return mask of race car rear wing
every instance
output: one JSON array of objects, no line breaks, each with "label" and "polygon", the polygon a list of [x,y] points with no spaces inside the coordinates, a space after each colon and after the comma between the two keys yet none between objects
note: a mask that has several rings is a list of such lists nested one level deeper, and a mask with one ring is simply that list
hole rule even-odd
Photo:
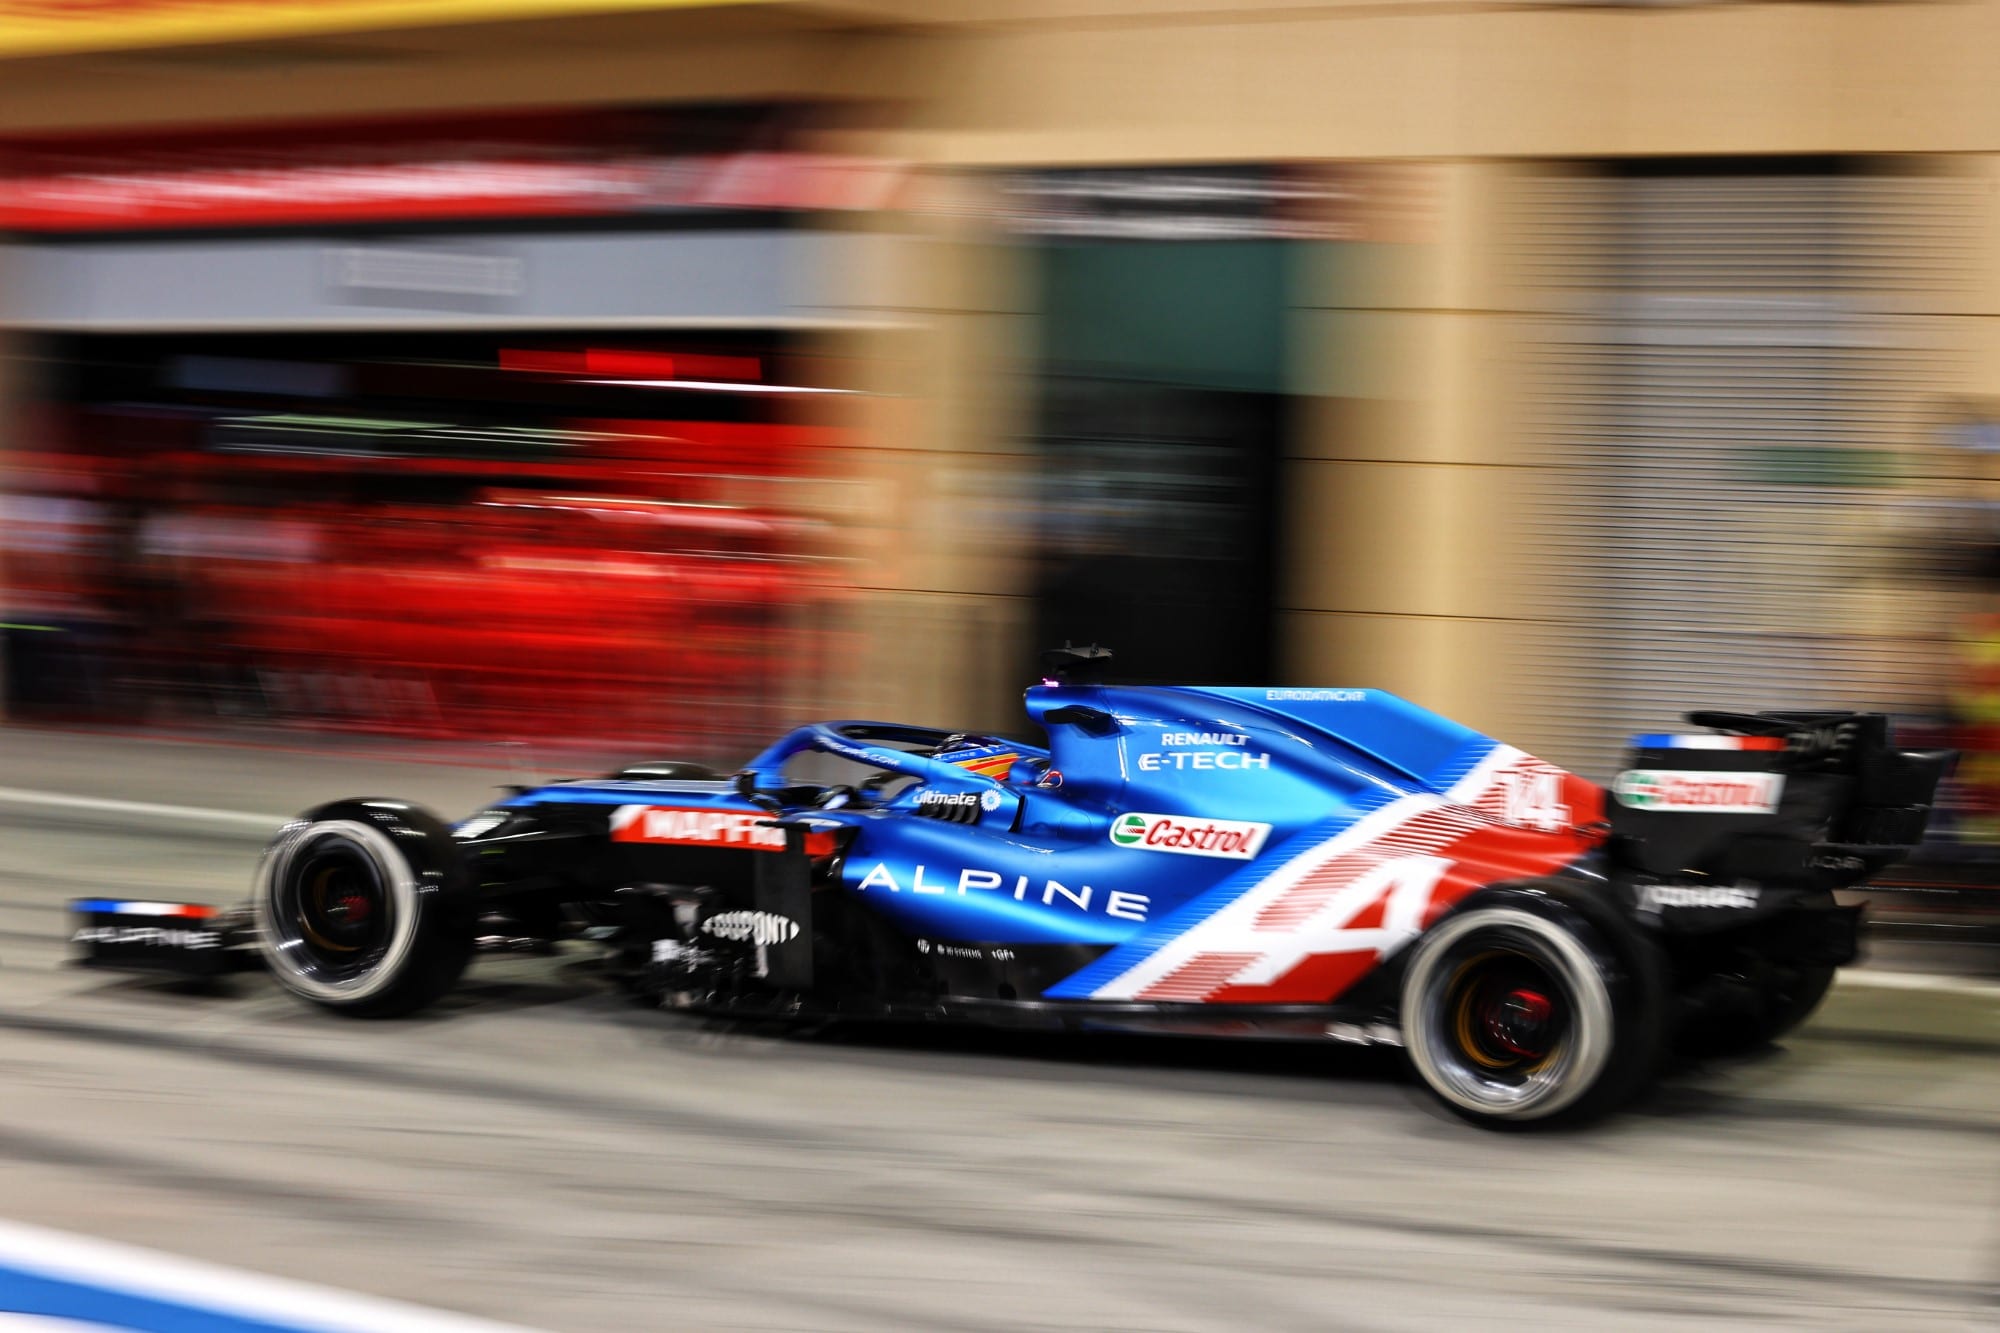
[{"label": "race car rear wing", "polygon": [[1882,714],[1785,712],[1753,713],[1693,712],[1686,719],[1708,734],[1635,736],[1629,765],[1610,787],[1611,857],[1619,868],[1662,878],[1698,876],[1726,883],[1744,879],[1775,886],[1838,888],[1862,881],[1908,855],[1923,836],[1939,783],[1956,757],[1953,751],[1911,751],[1894,748],[1887,718]]}]

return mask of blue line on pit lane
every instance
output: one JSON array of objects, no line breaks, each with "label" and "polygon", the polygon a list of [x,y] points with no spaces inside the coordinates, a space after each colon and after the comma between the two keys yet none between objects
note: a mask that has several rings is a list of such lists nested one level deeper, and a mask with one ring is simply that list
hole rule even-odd
[{"label": "blue line on pit lane", "polygon": [[526,1329],[473,1316],[239,1270],[118,1243],[21,1224],[0,1218],[0,1333],[530,1333]]},{"label": "blue line on pit lane", "polygon": [[247,1318],[214,1310],[43,1275],[0,1265],[0,1314],[25,1314],[81,1323],[74,1333],[101,1328],[126,1333],[295,1333],[312,1326]]}]

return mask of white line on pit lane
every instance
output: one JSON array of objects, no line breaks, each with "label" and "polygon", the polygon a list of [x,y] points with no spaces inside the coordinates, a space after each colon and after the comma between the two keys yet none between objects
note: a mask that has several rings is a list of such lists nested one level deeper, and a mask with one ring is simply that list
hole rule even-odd
[{"label": "white line on pit lane", "polygon": [[1940,974],[1908,972],[1871,968],[1850,968],[1837,972],[1837,983],[1843,986],[1950,993],[2000,999],[2000,982],[1985,981]]},{"label": "white line on pit lane", "polygon": [[4,787],[0,787],[0,805],[95,811],[106,813],[159,818],[274,831],[288,820],[287,816],[221,809],[142,802]]},{"label": "white line on pit lane", "polygon": [[[84,1327],[89,1327],[97,1292],[184,1307],[270,1328],[271,1333],[528,1333],[525,1329],[465,1315],[233,1269],[107,1241],[0,1220],[0,1284],[9,1271],[43,1277],[78,1288],[73,1298],[42,1299],[38,1304],[49,1308],[73,1299]],[[63,1318],[73,1317],[60,1309],[44,1308],[33,1312]],[[156,1323],[127,1324],[123,1321],[111,1327],[154,1327]],[[176,1327],[196,1327],[183,1319]]]}]

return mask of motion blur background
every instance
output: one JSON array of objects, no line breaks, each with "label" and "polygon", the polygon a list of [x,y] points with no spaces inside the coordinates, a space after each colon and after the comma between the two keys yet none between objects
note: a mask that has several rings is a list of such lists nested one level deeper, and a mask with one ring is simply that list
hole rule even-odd
[{"label": "motion blur background", "polygon": [[[2000,216],[2000,0],[1811,3],[1405,0],[0,0],[0,1295],[21,1222],[548,1328],[911,1329],[1970,1328],[2000,1311],[2000,961]],[[1433,1119],[1383,1051],[848,1031],[809,1042],[639,1014],[581,957],[488,956],[434,1016],[401,1025],[336,1024],[256,982],[191,994],[68,967],[72,897],[235,901],[286,813],[347,793],[389,792],[456,815],[502,780],[672,755],[733,766],[785,725],[820,715],[1012,732],[1040,648],[1068,639],[1112,645],[1126,679],[1385,687],[1603,781],[1627,737],[1700,707],[1886,708],[1905,742],[1966,751],[1899,922],[1874,898],[1867,957],[1784,1049],[1679,1071],[1649,1104],[1589,1135],[1496,1139]]]},{"label": "motion blur background", "polygon": [[1969,752],[1943,833],[1963,845],[2000,837],[2000,778],[1988,770],[2000,705],[2000,125],[1983,57],[2000,39],[2000,4],[1224,3],[1220,0],[316,0],[0,0],[0,441],[5,713],[16,720],[600,741],[725,759],[803,715],[877,715],[1004,730],[1038,646],[1071,638],[1115,645],[1128,678],[1379,685],[1601,777],[1625,735],[1701,705],[1880,707]]}]

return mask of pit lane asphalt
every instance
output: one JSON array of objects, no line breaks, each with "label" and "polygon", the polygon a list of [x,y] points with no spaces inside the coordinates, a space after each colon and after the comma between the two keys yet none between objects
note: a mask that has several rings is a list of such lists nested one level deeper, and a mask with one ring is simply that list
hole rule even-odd
[{"label": "pit lane asphalt", "polygon": [[484,958],[453,999],[425,1018],[367,1025],[310,1012],[252,976],[208,996],[62,967],[68,896],[141,893],[229,903],[242,895],[263,836],[255,820],[190,820],[152,805],[282,814],[334,795],[406,794],[455,815],[478,806],[506,768],[423,763],[367,745],[279,750],[0,729],[0,868],[0,1216],[547,1329],[1432,1329],[1441,1327],[1958,1329],[2000,1324],[2000,981],[1982,988],[1843,983],[1803,1033],[1759,1058],[1678,1071],[1648,1103],[1598,1129],[1565,1135],[1480,1133],[1432,1110],[1389,1051],[915,1032],[852,1032],[788,1039],[632,1008],[574,959]]}]

